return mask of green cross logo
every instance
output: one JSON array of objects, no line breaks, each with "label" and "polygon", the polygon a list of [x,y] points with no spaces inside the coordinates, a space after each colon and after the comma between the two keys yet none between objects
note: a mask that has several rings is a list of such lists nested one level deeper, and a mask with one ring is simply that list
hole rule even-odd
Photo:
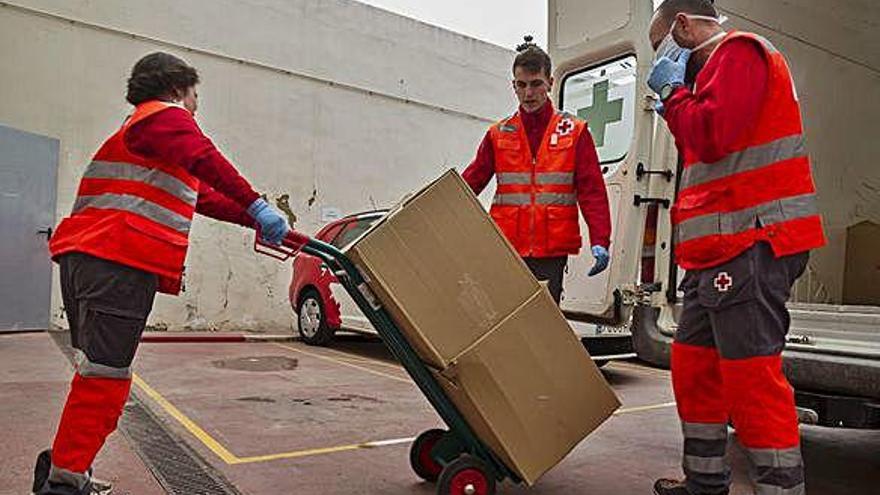
[{"label": "green cross logo", "polygon": [[593,86],[593,102],[591,106],[579,109],[577,112],[578,117],[588,122],[589,129],[593,136],[597,147],[604,147],[605,139],[605,132],[608,125],[622,120],[623,110],[623,98],[612,101],[608,101],[609,85],[609,81],[605,80],[598,83]]}]

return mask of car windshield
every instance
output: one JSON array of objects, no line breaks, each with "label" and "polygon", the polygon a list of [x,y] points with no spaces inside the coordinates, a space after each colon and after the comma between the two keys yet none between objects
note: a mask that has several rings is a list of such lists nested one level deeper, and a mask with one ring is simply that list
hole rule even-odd
[{"label": "car windshield", "polygon": [[368,217],[356,219],[344,225],[340,234],[331,242],[334,246],[340,249],[343,249],[365,232],[380,218],[380,216]]}]

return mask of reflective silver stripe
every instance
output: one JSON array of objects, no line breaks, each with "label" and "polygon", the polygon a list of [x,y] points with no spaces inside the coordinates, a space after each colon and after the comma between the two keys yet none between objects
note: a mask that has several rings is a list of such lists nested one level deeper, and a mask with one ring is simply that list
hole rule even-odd
[{"label": "reflective silver stripe", "polygon": [[724,178],[739,173],[756,170],[788,159],[807,156],[804,138],[801,134],[787,137],[761,145],[748,148],[739,152],[729,154],[719,161],[711,163],[696,163],[684,169],[682,175],[682,189]]},{"label": "reflective silver stripe", "polygon": [[[536,195],[536,204],[559,206],[569,206],[577,204],[575,193],[540,193]],[[526,193],[496,193],[493,202],[494,205],[527,205],[531,204],[531,195]]]},{"label": "reflective silver stripe", "polygon": [[517,184],[515,185],[531,184],[531,173],[504,172],[502,173],[497,173],[496,177],[498,185],[510,185]]},{"label": "reflective silver stripe", "polygon": [[147,218],[156,222],[167,226],[184,234],[188,234],[190,228],[191,220],[178,213],[140,197],[126,194],[108,194],[77,197],[73,210],[74,214],[87,208],[124,210]]},{"label": "reflective silver stripe", "polygon": [[573,184],[574,180],[574,173],[570,172],[544,172],[536,174],[536,181],[538,184],[549,185],[562,185]]},{"label": "reflective silver stripe", "polygon": [[699,473],[713,474],[718,473],[724,473],[727,466],[724,457],[700,457],[688,455],[684,456],[683,466],[685,469]]},{"label": "reflective silver stripe", "polygon": [[728,428],[726,424],[720,423],[700,423],[682,422],[682,428],[684,437],[689,438],[705,440],[726,440],[728,436]]},{"label": "reflective silver stripe", "polygon": [[778,486],[759,483],[755,485],[756,491],[756,495],[805,495],[805,484],[802,483],[793,487],[785,488]]},{"label": "reflective silver stripe", "polygon": [[59,468],[52,464],[49,471],[48,480],[56,484],[71,486],[75,486],[78,490],[82,490],[87,484],[90,479],[89,473],[77,473],[63,468]]},{"label": "reflective silver stripe", "polygon": [[785,449],[754,449],[748,448],[744,449],[749,458],[756,466],[778,468],[784,468],[799,467],[803,465],[802,457],[800,447]]},{"label": "reflective silver stripe", "polygon": [[772,54],[778,53],[778,49],[766,38],[762,36],[758,35],[754,35],[764,46],[768,51]]},{"label": "reflective silver stripe", "polygon": [[127,379],[131,378],[131,371],[130,367],[118,368],[91,362],[83,351],[77,350],[75,356],[75,364],[78,374],[84,377],[99,377],[104,378]]},{"label": "reflective silver stripe", "polygon": [[96,161],[91,162],[84,173],[83,178],[100,179],[113,179],[137,181],[162,190],[188,204],[194,207],[197,200],[198,192],[179,179],[163,171],[123,162]]},{"label": "reflective silver stripe", "polygon": [[726,235],[744,232],[754,228],[759,221],[762,226],[767,226],[798,218],[802,218],[819,214],[815,194],[811,193],[805,195],[790,197],[772,201],[734,212],[711,213],[686,220],[676,226],[676,244],[702,237],[721,234]]},{"label": "reflective silver stripe", "polygon": [[531,195],[526,193],[496,193],[493,202],[494,205],[527,205],[531,203]]},{"label": "reflective silver stripe", "polygon": [[536,199],[536,203],[544,205],[576,205],[576,195],[573,193],[538,193]]}]

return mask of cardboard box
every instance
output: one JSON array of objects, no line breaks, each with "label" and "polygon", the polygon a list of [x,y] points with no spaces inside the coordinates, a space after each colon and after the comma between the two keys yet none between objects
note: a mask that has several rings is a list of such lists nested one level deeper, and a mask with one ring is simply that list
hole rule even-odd
[{"label": "cardboard box", "polygon": [[530,486],[613,413],[620,404],[543,285],[538,283],[457,173],[452,170],[407,200],[349,247],[346,253],[364,273],[374,294],[389,313],[479,438]]},{"label": "cardboard box", "polygon": [[487,214],[467,185],[455,171],[449,171],[436,181],[405,201],[348,248],[346,253],[365,275],[372,290],[404,332],[422,359],[431,366],[442,369],[539,290],[540,286]]},{"label": "cardboard box", "polygon": [[549,293],[542,290],[473,347],[457,358],[455,363],[435,376],[450,398],[480,438],[530,486],[545,473],[557,464],[588,435],[603,423],[621,404],[570,328]]}]

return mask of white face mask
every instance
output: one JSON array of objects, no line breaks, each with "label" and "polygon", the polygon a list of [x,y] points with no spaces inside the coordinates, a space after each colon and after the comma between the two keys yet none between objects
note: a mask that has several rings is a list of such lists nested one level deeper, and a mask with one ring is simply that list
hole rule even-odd
[{"label": "white face mask", "polygon": [[[674,38],[673,33],[677,20],[677,18],[672,24],[668,32],[658,46],[656,51],[655,60],[659,59],[665,56],[673,60],[677,61],[681,54],[688,50],[677,43]],[[714,22],[720,25],[726,22],[727,18],[723,16],[719,18],[699,15],[690,15],[686,14],[686,17],[690,19],[705,20]],[[722,31],[689,50],[697,51],[726,35],[726,32]]]}]

